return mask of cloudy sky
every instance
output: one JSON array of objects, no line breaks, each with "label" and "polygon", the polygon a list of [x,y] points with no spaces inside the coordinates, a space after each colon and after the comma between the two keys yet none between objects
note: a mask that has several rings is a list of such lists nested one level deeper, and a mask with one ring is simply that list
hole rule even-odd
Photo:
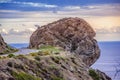
[{"label": "cloudy sky", "polygon": [[37,28],[36,24],[37,25],[41,26],[46,24],[57,20],[66,17],[79,17],[84,19],[95,29],[96,33],[97,33],[96,38],[98,41],[120,41],[120,0],[0,0],[0,32],[3,36],[6,42],[9,43],[24,43],[29,42],[29,38],[33,31],[35,31]]}]

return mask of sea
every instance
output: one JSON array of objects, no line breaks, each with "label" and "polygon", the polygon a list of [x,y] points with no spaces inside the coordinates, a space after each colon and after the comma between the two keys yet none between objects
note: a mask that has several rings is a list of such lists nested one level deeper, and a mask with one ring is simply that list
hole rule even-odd
[{"label": "sea", "polygon": [[[106,73],[108,76],[112,78],[112,80],[120,80],[120,42],[118,41],[114,42],[98,42],[99,48],[100,46],[101,54],[98,60],[91,66],[92,68],[101,70],[101,71]],[[23,48],[28,47],[28,43],[15,43],[13,44],[9,44],[12,46],[19,49]]]}]

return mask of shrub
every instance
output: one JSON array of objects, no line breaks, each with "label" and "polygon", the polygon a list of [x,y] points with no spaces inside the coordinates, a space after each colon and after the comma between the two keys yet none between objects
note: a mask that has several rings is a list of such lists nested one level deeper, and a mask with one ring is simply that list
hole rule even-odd
[{"label": "shrub", "polygon": [[14,54],[9,54],[8,57],[11,58],[15,56]]},{"label": "shrub", "polygon": [[1,55],[0,58],[1,59],[2,59]]},{"label": "shrub", "polygon": [[37,53],[39,52],[34,52],[29,54],[32,56],[37,56],[38,54]]},{"label": "shrub", "polygon": [[25,58],[25,56],[21,54],[19,55],[18,55],[14,58]]},{"label": "shrub", "polygon": [[9,67],[13,67],[13,63],[12,62],[8,62],[7,64]]},{"label": "shrub", "polygon": [[63,78],[59,77],[52,77],[52,80],[65,80]]},{"label": "shrub", "polygon": [[94,80],[100,80],[100,79],[99,75],[94,71],[96,70],[91,69],[89,70],[89,74],[93,79]]},{"label": "shrub", "polygon": [[36,60],[40,61],[40,57],[39,56],[35,56],[35,60]]},{"label": "shrub", "polygon": [[57,66],[53,65],[49,65],[49,69],[54,70],[52,69],[57,69]]},{"label": "shrub", "polygon": [[31,75],[24,72],[18,72],[20,73],[12,72],[12,76],[16,79],[14,80],[40,80],[42,79]]}]

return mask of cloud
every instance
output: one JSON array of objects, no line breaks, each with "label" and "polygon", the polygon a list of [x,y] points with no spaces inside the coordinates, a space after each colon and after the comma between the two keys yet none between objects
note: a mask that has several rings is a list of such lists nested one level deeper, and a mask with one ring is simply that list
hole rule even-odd
[{"label": "cloud", "polygon": [[64,9],[67,10],[80,10],[80,6],[65,6]]},{"label": "cloud", "polygon": [[96,33],[99,34],[108,34],[115,33],[120,34],[120,26],[113,26],[115,27],[107,28],[95,28]]},{"label": "cloud", "polygon": [[4,35],[8,34],[8,32],[4,29],[0,29],[0,33]]},{"label": "cloud", "polygon": [[116,3],[112,4],[96,4],[92,5],[78,6],[66,6],[62,8],[64,9],[61,9],[61,12],[66,12],[66,14],[70,14],[75,15],[75,14],[79,15],[77,14],[82,15],[97,16],[120,16],[120,3]]},{"label": "cloud", "polygon": [[7,3],[13,1],[11,0],[0,0],[0,3]]},{"label": "cloud", "polygon": [[[35,7],[42,7],[47,8],[49,9],[39,10],[39,9],[35,11],[34,10],[33,12],[34,8],[31,8],[29,12],[29,10],[27,11],[22,11],[18,9],[19,10],[0,10],[0,18],[37,18],[44,17],[48,18],[49,17],[53,18],[66,17],[72,17],[76,16],[77,17],[86,16],[90,17],[88,16],[101,16],[99,17],[104,16],[120,16],[120,4],[98,4],[94,5],[78,6],[64,6],[50,5],[41,3],[25,2],[14,2],[17,4],[27,5]],[[52,8],[57,8],[55,9],[50,9]],[[24,8],[25,10],[25,7]]]},{"label": "cloud", "polygon": [[9,36],[12,35],[23,36],[30,35],[36,30],[33,28],[28,28],[24,30],[21,31],[17,29],[13,29],[13,28],[9,30],[8,31],[4,29],[0,29],[0,33],[3,35]]},{"label": "cloud", "polygon": [[26,6],[31,7],[29,6],[34,7],[39,7],[42,8],[40,7],[47,8],[56,8],[58,6],[56,5],[47,4],[43,3],[39,3],[29,2],[22,2],[9,0],[3,0],[1,1],[0,2],[1,3],[7,3],[14,4],[18,5],[18,4],[22,6]]}]

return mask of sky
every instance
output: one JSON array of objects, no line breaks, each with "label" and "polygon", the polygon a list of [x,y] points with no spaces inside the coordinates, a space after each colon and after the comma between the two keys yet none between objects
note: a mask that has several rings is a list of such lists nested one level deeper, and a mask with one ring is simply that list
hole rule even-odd
[{"label": "sky", "polygon": [[7,43],[28,43],[30,35],[37,29],[37,25],[41,26],[47,24],[65,17],[77,17],[82,18],[88,22],[93,28],[96,32],[96,36],[95,38],[99,41],[120,41],[120,0],[0,0],[0,32]]}]

